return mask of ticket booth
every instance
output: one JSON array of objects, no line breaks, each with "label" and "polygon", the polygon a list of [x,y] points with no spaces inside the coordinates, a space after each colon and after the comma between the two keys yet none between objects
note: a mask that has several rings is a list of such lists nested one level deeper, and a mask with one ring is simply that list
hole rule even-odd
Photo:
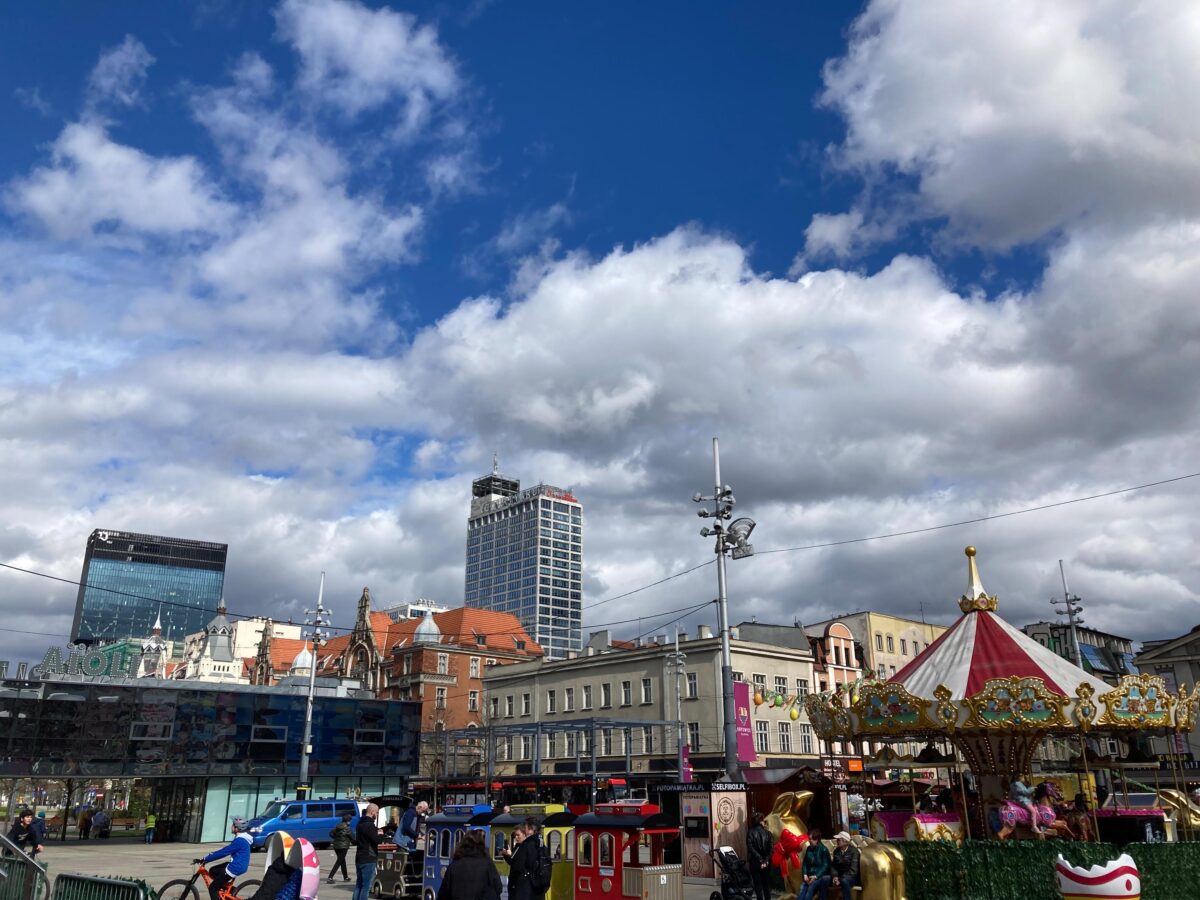
[{"label": "ticket booth", "polygon": [[635,801],[597,804],[595,811],[575,819],[575,864],[574,887],[576,900],[624,900],[629,897],[644,900],[683,900],[682,865],[664,863],[665,846],[678,839],[680,823],[661,812],[657,805]]}]

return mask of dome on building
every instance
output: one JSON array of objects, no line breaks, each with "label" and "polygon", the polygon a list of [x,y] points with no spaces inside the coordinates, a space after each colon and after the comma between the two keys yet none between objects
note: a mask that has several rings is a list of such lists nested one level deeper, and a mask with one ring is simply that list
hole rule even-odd
[{"label": "dome on building", "polygon": [[311,671],[313,664],[313,656],[306,644],[292,661],[290,671],[292,673],[297,673],[300,671],[307,673]]},{"label": "dome on building", "polygon": [[420,623],[415,630],[413,640],[413,644],[432,643],[441,643],[442,633],[434,620],[431,612],[427,610]]}]

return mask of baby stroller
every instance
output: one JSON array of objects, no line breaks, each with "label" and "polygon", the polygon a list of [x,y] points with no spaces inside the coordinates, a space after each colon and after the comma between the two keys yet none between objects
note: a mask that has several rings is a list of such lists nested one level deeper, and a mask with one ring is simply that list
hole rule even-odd
[{"label": "baby stroller", "polygon": [[741,859],[732,847],[725,846],[718,848],[709,850],[721,875],[721,891],[711,893],[710,900],[755,900],[754,886],[747,863]]}]

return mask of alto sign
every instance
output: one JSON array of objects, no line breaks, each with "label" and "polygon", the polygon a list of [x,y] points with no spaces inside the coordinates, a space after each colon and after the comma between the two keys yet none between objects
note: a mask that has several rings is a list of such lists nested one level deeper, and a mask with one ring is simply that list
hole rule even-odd
[{"label": "alto sign", "polygon": [[121,678],[136,677],[142,655],[139,650],[125,651],[117,648],[84,650],[73,648],[50,647],[46,651],[40,663],[31,667],[22,662],[17,664],[13,675],[9,675],[10,662],[0,660],[0,680],[12,677],[19,680],[46,680],[64,676],[78,676],[84,679]]}]

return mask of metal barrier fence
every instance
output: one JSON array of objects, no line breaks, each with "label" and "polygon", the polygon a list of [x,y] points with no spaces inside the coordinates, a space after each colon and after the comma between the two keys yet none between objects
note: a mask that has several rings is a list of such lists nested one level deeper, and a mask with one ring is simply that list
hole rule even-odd
[{"label": "metal barrier fence", "polygon": [[69,873],[55,875],[52,900],[156,900],[156,895],[142,883],[135,881]]},{"label": "metal barrier fence", "polygon": [[49,889],[45,869],[4,835],[0,833],[0,900],[47,900]]}]

